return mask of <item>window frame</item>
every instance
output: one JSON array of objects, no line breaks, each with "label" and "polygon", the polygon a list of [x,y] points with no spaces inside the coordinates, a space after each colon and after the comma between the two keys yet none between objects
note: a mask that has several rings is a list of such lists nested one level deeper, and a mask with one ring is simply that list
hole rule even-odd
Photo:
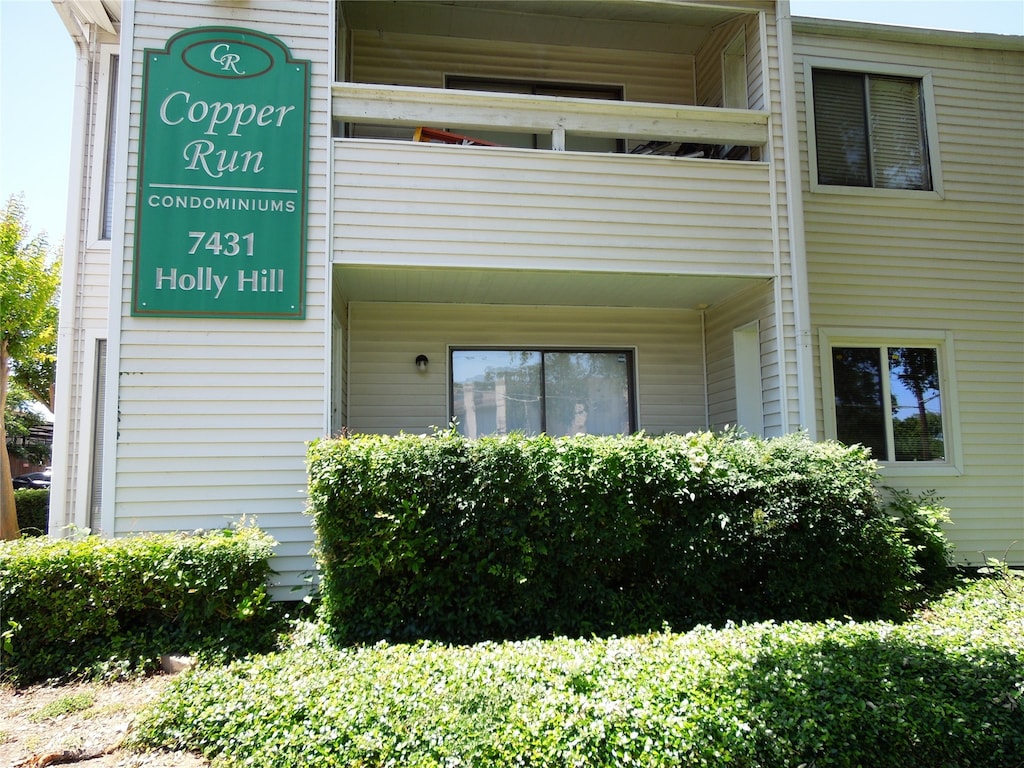
[{"label": "window frame", "polygon": [[[883,65],[869,62],[813,57],[809,57],[803,61],[804,76],[805,122],[807,134],[807,155],[810,191],[814,193],[933,199],[944,199],[944,190],[941,171],[938,130],[931,70],[918,67],[898,65]],[[932,189],[926,190],[861,186],[831,185],[819,183],[813,87],[813,74],[815,70],[830,70],[870,76],[905,78],[919,80],[924,124],[924,132]]]},{"label": "window frame", "polygon": [[628,408],[629,434],[634,434],[640,430],[639,421],[637,358],[638,353],[636,347],[626,346],[603,347],[599,346],[513,345],[453,345],[447,346],[447,383],[448,423],[452,424],[455,418],[455,402],[454,355],[459,352],[481,352],[485,351],[508,352],[532,352],[539,353],[541,358],[541,393],[542,433],[546,435],[546,395],[543,384],[543,358],[546,353],[611,354],[624,354],[628,356],[626,367],[627,386],[630,394]]},{"label": "window frame", "polygon": [[886,476],[957,476],[963,473],[959,419],[957,404],[959,400],[954,376],[955,364],[952,332],[923,330],[881,331],[876,329],[830,328],[819,330],[819,348],[824,437],[836,441],[838,432],[835,404],[835,386],[833,368],[833,350],[837,347],[854,347],[880,350],[891,347],[919,347],[936,349],[939,374],[939,389],[942,402],[943,437],[946,456],[944,461],[890,461],[886,458],[874,457]]},{"label": "window frame", "polygon": [[[118,45],[102,44],[100,48],[100,61],[97,78],[98,85],[92,127],[91,155],[88,160],[92,170],[87,215],[88,234],[87,238],[89,248],[110,248],[117,217],[113,209],[116,196],[116,138],[115,133],[118,126],[118,110],[120,63],[120,51]],[[109,209],[111,213],[111,232],[104,232],[105,215]]]}]

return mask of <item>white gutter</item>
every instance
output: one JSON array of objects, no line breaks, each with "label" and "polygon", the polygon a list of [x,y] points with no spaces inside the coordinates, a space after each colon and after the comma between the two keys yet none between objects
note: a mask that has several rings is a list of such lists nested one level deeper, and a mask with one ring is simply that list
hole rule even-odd
[{"label": "white gutter", "polygon": [[[769,186],[772,239],[773,277],[772,283],[776,352],[780,374],[779,397],[779,428],[784,435],[791,431],[792,416],[790,412],[787,376],[787,358],[788,348],[785,335],[785,323],[783,273],[781,250],[778,162],[775,149],[775,122],[773,118],[768,124],[768,142],[766,146],[767,158],[770,164],[770,182]],[[761,61],[770,61],[766,13],[762,12],[759,16],[759,32]],[[773,101],[770,77],[762,77],[762,100],[769,109]],[[762,370],[762,399],[761,404],[762,434],[767,434],[765,426],[766,416],[764,405],[763,376]]]},{"label": "white gutter", "polygon": [[[54,7],[69,32],[76,49],[76,70],[74,88],[71,151],[68,173],[69,181],[62,264],[62,286],[73,288],[71,296],[65,294],[61,303],[58,323],[57,360],[70,360],[74,357],[76,318],[81,292],[79,272],[82,235],[81,224],[84,179],[81,172],[84,167],[87,141],[91,43],[83,29],[65,3],[55,0]],[[53,447],[51,462],[53,479],[50,493],[49,530],[51,536],[65,536],[69,525],[75,523],[75,510],[68,508],[68,477],[71,455],[69,414],[61,412],[54,422]],[[57,365],[54,400],[66,406],[71,403],[72,365]]]},{"label": "white gutter", "polygon": [[783,158],[789,221],[790,269],[792,283],[797,376],[799,425],[813,441],[819,438],[815,392],[815,373],[810,315],[802,182],[800,166],[800,150],[795,89],[795,66],[792,47],[793,40],[792,19],[788,0],[780,0],[777,4],[777,27],[779,58],[779,73],[784,147]]},{"label": "white gutter", "polygon": [[[335,142],[332,136],[328,135],[327,150],[327,171],[329,198],[327,209],[326,235],[324,247],[325,263],[324,267],[325,273],[324,277],[325,311],[323,336],[324,340],[323,434],[331,437],[334,405],[334,372],[341,361],[335,362],[334,317],[335,319],[333,272],[334,224],[335,162]],[[338,7],[336,3],[332,3],[329,14],[330,28],[327,50],[337,52]],[[332,108],[333,94],[328,86],[328,113]],[[335,78],[330,77],[329,82]]]},{"label": "white gutter", "polygon": [[878,24],[874,23],[801,17],[792,17],[792,23],[794,31],[801,33],[875,41],[880,41],[992,50],[1024,51],[1024,35],[969,32]]}]

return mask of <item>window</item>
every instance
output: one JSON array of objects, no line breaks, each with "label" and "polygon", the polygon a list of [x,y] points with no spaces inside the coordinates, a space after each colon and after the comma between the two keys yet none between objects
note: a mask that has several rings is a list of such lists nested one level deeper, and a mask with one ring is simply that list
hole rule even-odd
[{"label": "window", "polygon": [[546,433],[555,436],[582,434],[614,435],[635,432],[633,369],[633,354],[626,351],[526,350],[462,349],[451,352],[452,416],[462,434],[472,438],[492,434],[506,434],[517,431],[527,434]]},{"label": "window", "polygon": [[870,448],[876,460],[891,462],[944,462],[948,459],[941,387],[939,349],[931,346],[851,346],[831,346],[831,367],[834,395],[835,419],[835,438],[847,444],[860,444]]},{"label": "window", "polygon": [[91,532],[98,534],[103,530],[102,521],[102,509],[103,495],[102,480],[104,449],[104,414],[106,399],[107,344],[106,339],[97,339],[95,350],[95,382],[93,396],[93,420],[92,427],[89,514],[88,526]]},{"label": "window", "polygon": [[104,44],[99,47],[98,65],[94,90],[95,104],[92,113],[89,142],[91,149],[89,153],[89,189],[86,198],[88,213],[87,233],[90,239],[89,247],[97,247],[100,241],[110,241],[115,229],[115,205],[117,130],[119,75],[119,58],[117,46]]},{"label": "window", "polygon": [[113,224],[113,210],[115,170],[116,122],[117,102],[116,104],[119,56],[115,55],[110,57],[109,76],[109,89],[107,98],[106,131],[106,148],[103,169],[102,209],[100,219],[100,240],[111,240]]},{"label": "window", "polygon": [[818,184],[825,185],[911,190],[934,190],[926,127],[922,78],[872,74],[826,69],[813,69],[813,123],[815,139]]}]

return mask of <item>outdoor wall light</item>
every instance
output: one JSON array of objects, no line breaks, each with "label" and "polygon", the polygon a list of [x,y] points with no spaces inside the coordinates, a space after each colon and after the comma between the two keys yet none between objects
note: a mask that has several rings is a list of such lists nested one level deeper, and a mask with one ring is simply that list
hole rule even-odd
[{"label": "outdoor wall light", "polygon": [[421,354],[416,357],[415,362],[417,369],[421,372],[426,372],[427,370],[429,361],[426,355]]}]

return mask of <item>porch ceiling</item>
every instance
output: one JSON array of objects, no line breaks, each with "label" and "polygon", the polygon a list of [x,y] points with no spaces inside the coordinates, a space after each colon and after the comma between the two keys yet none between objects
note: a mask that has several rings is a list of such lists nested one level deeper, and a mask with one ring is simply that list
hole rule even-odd
[{"label": "porch ceiling", "polygon": [[335,296],[348,301],[492,304],[570,306],[599,306],[698,309],[712,306],[733,294],[765,282],[765,278],[622,273],[423,268],[407,267],[375,267],[363,265],[334,265],[333,277]]},{"label": "porch ceiling", "polygon": [[439,0],[440,5],[485,8],[492,10],[504,10],[524,14],[618,21],[628,21],[661,24],[685,23],[692,26],[711,27],[729,19],[742,10],[749,10],[759,4],[738,2],[709,4],[670,2],[649,2],[634,0]]},{"label": "porch ceiling", "polygon": [[423,0],[407,3],[359,0],[342,0],[339,7],[347,23],[356,29],[376,30],[378,34],[404,32],[441,36],[489,38],[538,42],[543,40],[552,44],[651,50],[693,54],[699,49],[710,29],[744,12],[754,12],[772,6],[770,0],[750,0],[681,2],[677,0]]}]

